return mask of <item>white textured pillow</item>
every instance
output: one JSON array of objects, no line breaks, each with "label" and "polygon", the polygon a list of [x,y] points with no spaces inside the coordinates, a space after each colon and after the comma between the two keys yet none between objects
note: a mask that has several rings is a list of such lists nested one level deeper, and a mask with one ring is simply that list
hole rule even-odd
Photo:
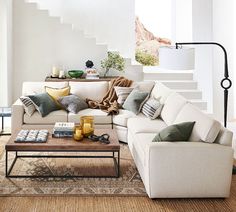
[{"label": "white textured pillow", "polygon": [[27,115],[32,116],[33,113],[35,112],[36,108],[34,105],[33,101],[28,97],[26,96],[21,96],[20,99],[23,105],[25,111]]},{"label": "white textured pillow", "polygon": [[146,116],[151,119],[156,119],[160,114],[163,107],[163,104],[159,103],[161,102],[154,98],[149,98],[144,104],[142,108],[142,113]]},{"label": "white textured pillow", "polygon": [[135,87],[122,87],[116,86],[114,87],[117,97],[118,97],[117,101],[120,106],[122,106],[127,98],[134,88]]}]

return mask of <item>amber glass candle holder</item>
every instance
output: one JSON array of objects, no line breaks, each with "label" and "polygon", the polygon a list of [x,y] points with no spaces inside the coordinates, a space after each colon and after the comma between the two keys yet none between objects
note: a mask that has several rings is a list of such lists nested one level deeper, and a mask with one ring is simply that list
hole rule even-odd
[{"label": "amber glass candle holder", "polygon": [[75,129],[74,134],[73,138],[74,136],[74,140],[79,141],[81,141],[83,139],[83,135],[82,128],[81,126],[76,126]]},{"label": "amber glass candle holder", "polygon": [[94,117],[92,116],[82,116],[80,120],[80,124],[82,128],[82,132],[85,138],[86,137],[87,137],[93,134],[94,134]]}]

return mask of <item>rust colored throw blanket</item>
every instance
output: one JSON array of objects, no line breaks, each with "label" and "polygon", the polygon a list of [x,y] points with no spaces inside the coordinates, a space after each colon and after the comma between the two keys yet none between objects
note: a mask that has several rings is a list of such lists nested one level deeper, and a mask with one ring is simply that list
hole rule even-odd
[{"label": "rust colored throw blanket", "polygon": [[108,91],[105,95],[101,101],[96,101],[88,99],[86,99],[86,101],[88,104],[90,108],[96,109],[100,109],[105,112],[107,112],[110,116],[110,114],[114,114],[114,115],[119,113],[119,106],[117,102],[117,98],[118,98],[115,91],[114,86],[125,87],[130,87],[131,83],[132,85],[132,80],[129,80],[123,77],[119,77],[117,78],[112,80],[111,82],[111,86]]}]

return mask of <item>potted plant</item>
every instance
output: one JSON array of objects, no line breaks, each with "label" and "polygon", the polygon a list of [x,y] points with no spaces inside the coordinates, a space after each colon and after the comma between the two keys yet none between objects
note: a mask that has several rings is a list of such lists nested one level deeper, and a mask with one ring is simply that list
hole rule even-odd
[{"label": "potted plant", "polygon": [[105,69],[104,77],[106,77],[108,72],[109,72],[110,69],[114,69],[118,71],[122,71],[124,70],[125,62],[124,58],[119,55],[119,53],[112,52],[108,52],[108,57],[105,59],[101,61],[101,67]]}]

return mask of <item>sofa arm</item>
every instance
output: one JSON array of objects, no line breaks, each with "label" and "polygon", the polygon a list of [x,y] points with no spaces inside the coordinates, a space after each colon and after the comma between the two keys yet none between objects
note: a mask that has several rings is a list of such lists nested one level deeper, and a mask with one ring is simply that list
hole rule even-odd
[{"label": "sofa arm", "polygon": [[148,145],[145,150],[145,162],[144,166],[145,184],[148,194],[152,198],[166,198],[173,197],[177,198],[186,197],[229,197],[233,163],[233,149],[230,147],[217,144],[211,144],[200,142],[160,142],[158,143],[152,143]]},{"label": "sofa arm", "polygon": [[22,103],[19,98],[12,106],[12,114],[11,125],[11,129],[12,133],[16,132],[16,131],[20,130],[23,124],[24,110],[24,108]]}]

